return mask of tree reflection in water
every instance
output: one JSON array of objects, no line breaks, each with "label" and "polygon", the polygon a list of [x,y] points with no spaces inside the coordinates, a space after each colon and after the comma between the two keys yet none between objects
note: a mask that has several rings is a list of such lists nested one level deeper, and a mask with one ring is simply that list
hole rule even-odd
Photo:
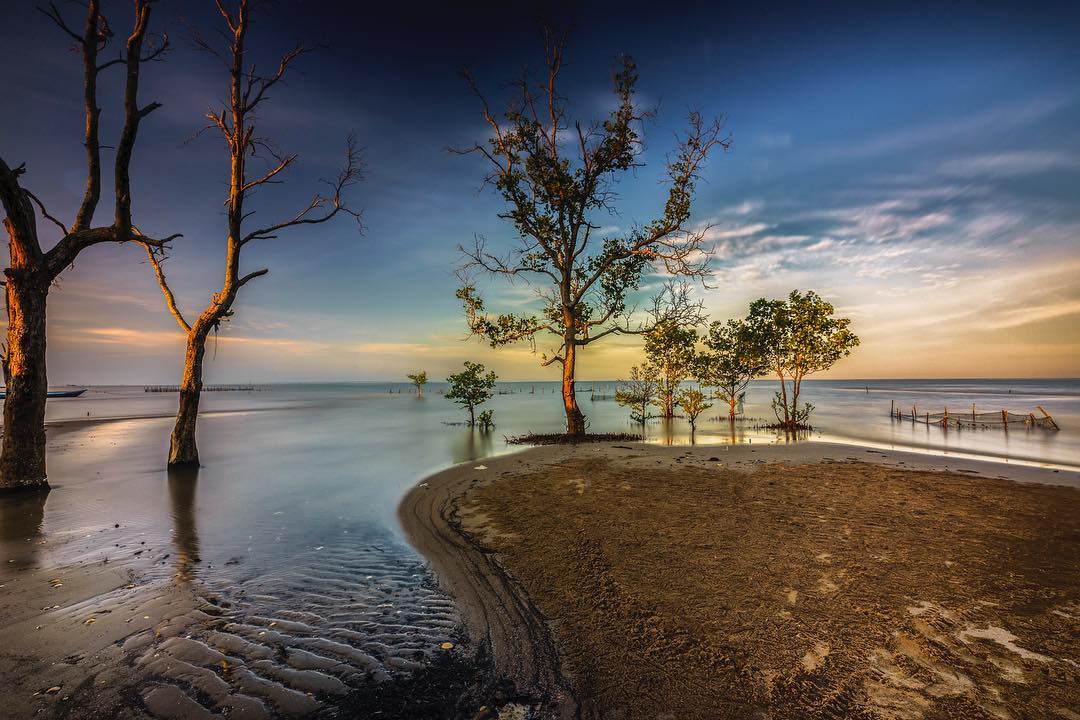
[{"label": "tree reflection in water", "polygon": [[196,510],[195,502],[198,474],[198,467],[181,467],[168,469],[168,483],[173,527],[172,540],[176,555],[175,577],[182,582],[190,579],[194,571],[194,566],[200,562],[199,551],[199,542],[195,518]]}]

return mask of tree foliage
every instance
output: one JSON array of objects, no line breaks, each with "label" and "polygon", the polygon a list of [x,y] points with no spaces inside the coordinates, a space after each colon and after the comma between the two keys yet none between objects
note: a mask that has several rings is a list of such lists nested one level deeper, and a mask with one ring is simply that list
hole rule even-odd
[{"label": "tree foliage", "polygon": [[423,397],[423,387],[428,381],[426,370],[421,370],[414,374],[409,374],[406,376],[415,386],[419,397]]},{"label": "tree foliage", "polygon": [[469,426],[476,425],[475,408],[493,397],[492,389],[497,379],[496,374],[492,371],[485,372],[485,368],[483,364],[466,361],[462,372],[450,375],[447,379],[450,387],[445,397],[466,408],[469,413]]},{"label": "tree foliage", "polygon": [[616,402],[622,406],[630,408],[632,420],[644,425],[649,416],[648,408],[655,398],[656,394],[656,381],[640,367],[634,365],[631,369],[628,380],[620,380],[615,395]]},{"label": "tree foliage", "polygon": [[772,404],[779,426],[789,429],[805,428],[813,408],[811,404],[798,405],[802,382],[806,376],[828,369],[860,343],[859,338],[849,330],[850,319],[834,317],[834,307],[813,291],[802,293],[794,289],[785,300],[768,300],[763,298],[752,303],[747,321],[753,333],[759,338],[768,368],[780,379],[780,389],[775,395]]},{"label": "tree foliage", "polygon": [[[639,289],[643,275],[657,264],[673,275],[702,276],[706,271],[705,229],[690,226],[692,197],[702,164],[713,149],[729,147],[730,139],[721,135],[722,121],[705,122],[697,112],[689,115],[689,127],[667,164],[667,199],[659,216],[614,235],[600,235],[604,215],[614,212],[617,178],[641,165],[641,124],[652,115],[634,102],[638,73],[632,58],[622,57],[612,79],[615,107],[603,121],[584,123],[569,117],[566,100],[558,91],[566,40],[546,35],[546,74],[538,85],[526,75],[513,86],[515,96],[503,113],[493,111],[471,77],[469,83],[482,104],[483,116],[490,129],[490,140],[461,151],[484,157],[490,170],[486,178],[506,204],[500,216],[513,224],[519,242],[505,256],[489,252],[483,239],[478,237],[472,249],[461,248],[466,259],[460,271],[465,282],[456,295],[463,303],[469,330],[496,347],[519,341],[536,342],[537,336],[554,335],[554,351],[543,355],[542,365],[557,363],[563,368],[563,392],[568,434],[584,433],[584,419],[577,406],[573,388],[577,349],[614,333],[646,333],[651,323],[633,321],[628,295]],[[539,312],[489,314],[472,278],[475,270],[512,280],[538,281]],[[652,320],[679,321],[698,312],[685,293],[672,293]]]},{"label": "tree foliage", "polygon": [[645,372],[653,378],[656,383],[656,397],[653,402],[660,410],[661,416],[665,418],[674,417],[676,402],[675,397],[680,384],[694,374],[696,359],[696,345],[699,337],[696,330],[669,320],[660,321],[650,332],[645,334],[644,350],[646,359]]},{"label": "tree foliage", "polygon": [[712,403],[708,402],[704,393],[697,389],[688,388],[684,388],[677,393],[676,402],[685,415],[691,427],[691,433],[695,434],[697,420],[701,413],[712,407]]},{"label": "tree foliage", "polygon": [[706,349],[699,354],[696,373],[703,386],[714,388],[715,396],[728,404],[730,420],[735,417],[737,404],[752,380],[768,371],[769,367],[767,362],[762,338],[751,323],[742,319],[730,319],[726,323],[718,321],[712,323],[703,342]]}]

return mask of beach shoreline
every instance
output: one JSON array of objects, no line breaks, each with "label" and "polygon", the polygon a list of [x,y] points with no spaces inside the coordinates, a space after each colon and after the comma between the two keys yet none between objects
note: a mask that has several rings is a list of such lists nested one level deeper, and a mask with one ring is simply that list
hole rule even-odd
[{"label": "beach shoreline", "polygon": [[[474,644],[491,652],[497,673],[523,696],[532,697],[544,707],[546,717],[602,716],[601,709],[612,696],[596,689],[607,683],[631,683],[622,690],[632,695],[633,682],[648,683],[647,672],[628,672],[625,678],[609,678],[602,668],[582,669],[583,657],[606,654],[605,648],[588,644],[604,634],[590,635],[582,625],[591,614],[618,616],[626,599],[616,590],[607,607],[597,607],[590,599],[601,591],[584,592],[599,567],[617,573],[621,562],[634,562],[619,554],[598,550],[646,532],[652,525],[667,523],[671,518],[658,518],[641,508],[616,514],[614,505],[593,507],[586,523],[569,508],[592,493],[590,472],[616,479],[630,497],[652,476],[669,479],[689,474],[696,477],[716,472],[751,479],[764,473],[779,473],[796,485],[807,482],[803,475],[864,473],[870,482],[890,483],[891,492],[904,492],[894,476],[918,480],[920,491],[900,502],[917,504],[929,494],[942,493],[941,515],[963,514],[962,504],[981,492],[1011,497],[1037,496],[1076,504],[1080,498],[1080,473],[1004,463],[811,441],[788,445],[659,446],[654,444],[612,443],[538,447],[517,454],[457,465],[425,479],[406,495],[399,508],[399,517],[411,543],[424,555],[441,586],[457,601]],[[865,717],[903,717],[893,705],[920,707],[933,716],[933,693],[917,692],[910,697],[894,697],[894,693],[931,685],[913,674],[897,687],[879,683],[872,692],[846,687],[841,690],[860,696],[845,708],[852,713],[859,702]],[[712,695],[704,707],[748,717],[779,696],[775,678],[766,683],[759,678],[738,680],[746,705],[725,705]],[[562,549],[577,542],[577,536],[565,534],[574,525],[598,554],[589,560],[597,565],[573,565],[582,558],[562,555]],[[680,542],[665,546],[662,539],[653,539],[651,567],[682,562]],[[969,700],[982,703],[982,712],[1011,714],[1005,702],[996,704],[982,697],[971,699],[951,686],[943,702],[956,704]],[[813,674],[829,654],[827,638],[805,649],[803,674]],[[970,632],[985,619],[974,609],[941,609],[938,625],[960,616],[975,621],[955,632]],[[920,608],[917,591],[908,590],[910,597],[893,610],[890,621]],[[670,498],[651,497],[651,502],[670,502],[680,513],[695,504],[713,502],[713,497],[690,498],[685,504]],[[982,665],[975,669],[937,668],[943,672],[987,682]],[[610,515],[617,516],[619,539],[592,529]],[[989,661],[1008,665],[1010,672],[1031,675],[1037,668],[1018,669],[1017,658],[991,656]],[[634,637],[633,623],[620,627],[617,622],[604,630],[615,633],[613,645],[621,644],[620,633]],[[1057,588],[1055,596],[1077,596],[1074,578],[1072,587]],[[955,645],[959,657],[967,647],[953,639],[936,641],[939,650],[943,643]],[[789,712],[807,699],[788,695],[793,707],[770,709]],[[740,582],[753,587],[763,579],[752,572]],[[527,501],[520,499],[542,485],[545,493]],[[635,718],[634,708],[621,707],[615,715]],[[854,578],[859,568],[836,568],[832,570]],[[879,650],[896,655],[896,650],[882,639]],[[606,500],[615,503],[622,501],[606,486]],[[892,517],[893,532],[900,536],[905,528]],[[825,573],[825,586],[845,584]],[[870,562],[855,552],[855,567]],[[888,603],[871,592],[866,602]],[[1075,566],[1075,554],[1057,561]],[[797,513],[784,522],[806,523]],[[850,671],[865,682],[866,669]],[[757,616],[753,621],[764,627],[770,623]],[[780,607],[777,618],[794,611]],[[802,590],[812,598],[821,589]],[[831,621],[826,612],[819,631]],[[683,638],[695,652],[694,640]],[[910,521],[925,522],[925,514]],[[866,542],[885,542],[875,536]],[[1062,660],[1055,667],[1071,667]],[[567,632],[578,639],[567,642]],[[835,637],[832,657],[837,658]],[[907,657],[908,664],[921,662]],[[755,551],[768,554],[768,547]]]}]

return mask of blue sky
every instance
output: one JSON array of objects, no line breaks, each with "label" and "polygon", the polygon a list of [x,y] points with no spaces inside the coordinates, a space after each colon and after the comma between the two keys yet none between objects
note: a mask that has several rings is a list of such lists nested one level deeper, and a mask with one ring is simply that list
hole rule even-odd
[{"label": "blue sky", "polygon": [[[814,288],[850,317],[864,344],[832,372],[835,377],[1076,376],[1080,360],[1080,4],[1053,4],[758,4],[723,9],[594,3],[582,9],[547,11],[574,24],[564,90],[576,115],[589,120],[610,107],[609,73],[617,54],[628,51],[639,62],[641,103],[659,106],[658,118],[646,128],[645,166],[623,181],[617,215],[597,219],[612,230],[648,219],[661,208],[663,161],[689,109],[726,115],[734,149],[711,160],[695,201],[695,223],[712,223],[713,279],[699,292],[714,319],[742,314],[753,298]],[[457,245],[482,234],[495,247],[509,247],[513,229],[497,218],[499,200],[481,187],[483,165],[446,151],[484,138],[484,125],[459,71],[470,66],[494,101],[524,65],[541,62],[535,10],[492,3],[363,11],[351,5],[281,1],[270,6],[253,29],[254,51],[263,66],[297,40],[327,45],[303,62],[262,113],[259,130],[301,158],[287,183],[267,189],[254,202],[261,219],[270,220],[306,203],[319,178],[333,175],[346,134],[355,129],[367,163],[367,179],[352,195],[364,212],[364,235],[344,221],[245,248],[245,268],[270,267],[271,274],[247,286],[208,366],[208,381],[396,379],[412,367],[426,367],[436,378],[466,359],[480,359],[508,379],[554,378],[524,346],[496,351],[466,340],[461,310],[454,298]],[[136,221],[153,233],[183,232],[166,267],[182,306],[196,311],[221,282],[226,157],[217,137],[192,138],[208,105],[221,103],[226,85],[220,65],[189,47],[190,26],[210,35],[219,22],[210,3],[164,1],[155,7],[158,27],[167,25],[176,47],[167,62],[146,67],[143,96],[165,104],[144,123],[133,171]],[[89,251],[61,279],[50,300],[50,376],[53,383],[170,382],[179,376],[183,342],[137,249],[103,246]],[[79,64],[56,29],[26,1],[6,5],[0,32],[0,65],[8,108],[0,117],[0,153],[10,164],[27,163],[26,184],[63,218],[72,215],[83,186]],[[640,358],[640,340],[628,338],[590,346],[583,357],[582,377],[616,377]],[[531,287],[485,285],[490,307],[518,309],[531,303]],[[116,135],[118,75],[106,79],[101,101],[105,134]],[[112,25],[122,33],[128,4],[116,1]]]}]

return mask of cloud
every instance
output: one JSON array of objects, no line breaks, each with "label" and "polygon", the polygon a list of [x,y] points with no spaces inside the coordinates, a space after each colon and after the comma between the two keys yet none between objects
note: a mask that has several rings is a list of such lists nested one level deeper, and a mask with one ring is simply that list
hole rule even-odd
[{"label": "cloud", "polygon": [[1005,103],[960,117],[917,125],[877,135],[868,139],[824,147],[811,156],[820,160],[843,159],[863,159],[902,151],[963,136],[969,136],[990,131],[997,132],[1033,123],[1050,115],[1073,102],[1074,95],[1058,95],[1032,98]]},{"label": "cloud", "polygon": [[793,142],[793,135],[789,132],[765,132],[760,135],[759,141],[762,146],[768,149],[776,149],[785,148],[791,146]]},{"label": "cloud", "polygon": [[714,227],[709,229],[705,234],[706,241],[748,237],[769,229],[774,226],[763,223],[754,223],[736,227],[728,230],[720,230]]},{"label": "cloud", "polygon": [[1040,150],[1019,150],[955,158],[942,162],[939,171],[946,175],[969,178],[984,177],[1004,177],[1037,174],[1057,170],[1073,170],[1080,169],[1080,158],[1070,153]]}]

